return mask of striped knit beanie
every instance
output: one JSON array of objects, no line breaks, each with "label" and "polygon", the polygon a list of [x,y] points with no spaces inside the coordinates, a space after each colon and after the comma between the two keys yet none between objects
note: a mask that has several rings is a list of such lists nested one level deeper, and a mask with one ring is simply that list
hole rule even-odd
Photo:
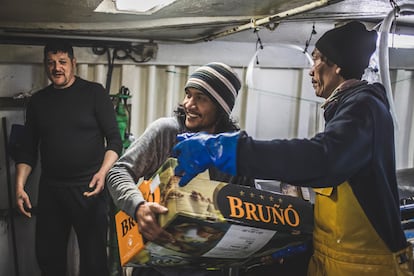
[{"label": "striped knit beanie", "polygon": [[191,74],[185,86],[185,89],[192,88],[199,90],[206,94],[224,110],[228,114],[230,114],[234,106],[238,92],[241,87],[241,83],[237,75],[230,66],[223,63],[216,62],[212,62],[198,68],[195,72]]}]

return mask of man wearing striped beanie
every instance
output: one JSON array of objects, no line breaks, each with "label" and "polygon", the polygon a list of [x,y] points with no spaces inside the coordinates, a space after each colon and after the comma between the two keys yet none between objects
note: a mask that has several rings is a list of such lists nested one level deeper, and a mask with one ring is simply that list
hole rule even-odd
[{"label": "man wearing striped beanie", "polygon": [[[212,62],[198,68],[190,75],[185,87],[185,96],[182,102],[175,111],[175,116],[161,118],[151,123],[142,135],[130,145],[124,154],[114,165],[107,175],[107,181],[108,189],[117,207],[125,212],[135,219],[142,235],[148,240],[152,241],[158,239],[174,242],[172,235],[164,231],[159,225],[156,218],[156,214],[168,212],[167,208],[157,203],[147,202],[139,190],[136,184],[141,177],[147,178],[152,176],[156,171],[171,155],[171,150],[177,142],[176,136],[180,133],[193,132],[204,132],[214,134],[224,132],[233,132],[239,130],[238,126],[231,118],[230,114],[235,104],[236,98],[241,87],[241,83],[237,75],[231,67],[223,63],[217,62]],[[224,271],[209,271],[205,269],[196,267],[192,268],[170,268],[166,267],[144,268],[134,268],[133,275],[148,275],[152,276],[169,275],[192,276],[209,275],[229,275]],[[238,178],[213,169],[209,172],[212,180],[243,184],[251,184],[246,182],[240,183]]]}]

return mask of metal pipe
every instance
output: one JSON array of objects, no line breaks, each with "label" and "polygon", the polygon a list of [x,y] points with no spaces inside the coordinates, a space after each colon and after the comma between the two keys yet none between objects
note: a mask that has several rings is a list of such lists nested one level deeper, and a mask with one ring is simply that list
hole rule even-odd
[{"label": "metal pipe", "polygon": [[98,43],[108,45],[116,46],[120,44],[124,44],[128,45],[135,44],[148,43],[148,40],[142,39],[138,39],[123,37],[109,37],[101,36],[81,35],[59,34],[49,34],[45,33],[39,34],[35,33],[23,32],[0,31],[0,36],[2,40],[0,44],[8,44],[6,43],[9,39],[13,45],[17,43],[15,42],[19,42],[18,44],[40,45],[44,45],[46,40],[64,39],[68,39],[72,40],[74,46],[85,47],[90,47],[95,45]]},{"label": "metal pipe", "polygon": [[147,125],[144,120],[145,108],[146,105],[144,101],[146,97],[145,89],[142,89],[143,85],[142,76],[142,72],[143,68],[136,66],[133,75],[135,83],[133,91],[131,101],[130,99],[131,107],[131,133],[133,133],[135,137],[138,137],[145,129]]},{"label": "metal pipe", "polygon": [[[391,28],[393,22],[396,16],[395,11],[392,9],[384,19],[380,27],[380,34],[379,49],[378,53],[379,57],[379,65],[380,79],[386,90],[387,96],[390,106],[390,111],[394,122],[395,136],[399,127],[395,112],[395,107],[392,93],[392,89],[391,85],[389,67],[389,59],[388,38],[388,34]],[[414,12],[414,4],[404,4],[399,7],[399,13],[408,12]]]},{"label": "metal pipe", "polygon": [[95,81],[103,85],[105,85],[106,80],[105,79],[105,74],[106,74],[105,70],[105,66],[102,64],[99,64],[95,65],[94,77],[94,81]]},{"label": "metal pipe", "polygon": [[157,100],[156,79],[156,68],[154,65],[150,65],[149,67],[148,65],[148,84],[147,95],[146,95],[148,100],[147,103],[147,107],[148,107],[146,111],[147,117],[147,121],[146,119],[147,126],[152,122],[156,120],[157,114]]},{"label": "metal pipe", "polygon": [[80,78],[88,79],[88,64],[78,64],[77,67],[77,72],[78,76],[82,77]]},{"label": "metal pipe", "polygon": [[258,19],[252,19],[250,23],[239,26],[208,36],[205,40],[210,41],[214,39],[250,29],[253,29],[260,26],[281,21],[283,18],[287,18],[296,15],[309,11],[325,6],[343,1],[344,0],[320,0],[298,7],[282,12],[264,18]]},{"label": "metal pipe", "polygon": [[[253,71],[255,66],[256,57],[257,57],[260,51],[264,51],[265,49],[274,48],[277,46],[281,47],[288,48],[298,51],[302,55],[304,55],[309,64],[310,68],[313,64],[313,60],[309,53],[299,46],[291,44],[277,44],[274,46],[267,46],[262,49],[258,49],[251,58],[246,70],[245,83],[247,87],[248,91],[254,89]],[[257,113],[258,105],[258,101],[259,101],[257,93],[252,92],[248,92],[247,97],[247,101],[249,104],[247,105],[246,112],[249,116],[246,116],[246,130],[250,133],[248,134],[256,135],[257,129],[257,121],[258,111]]]},{"label": "metal pipe", "polygon": [[[175,76],[172,74],[168,74],[167,77],[167,86],[166,93],[167,91],[166,100],[166,108],[165,108],[167,117],[168,116],[171,116],[177,103],[176,101],[175,103],[174,86],[174,82]],[[174,72],[175,70],[175,66],[171,65],[170,64],[167,68],[167,72]]]}]

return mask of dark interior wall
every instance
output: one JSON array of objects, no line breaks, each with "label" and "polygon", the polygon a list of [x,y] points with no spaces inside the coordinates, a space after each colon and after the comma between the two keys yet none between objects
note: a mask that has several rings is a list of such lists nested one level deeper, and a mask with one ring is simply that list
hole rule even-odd
[{"label": "dark interior wall", "polygon": [[[19,214],[16,209],[15,198],[15,191],[14,187],[15,183],[15,165],[14,161],[10,155],[6,155],[6,138],[9,143],[13,124],[24,124],[24,112],[23,108],[10,108],[2,107],[0,110],[1,123],[0,134],[0,224],[0,275],[17,275],[21,276],[28,275],[40,275],[35,258],[34,249],[35,217],[29,219]],[[36,168],[30,177],[26,186],[26,190],[31,198],[32,204],[36,205],[37,201],[37,181],[39,173]],[[6,161],[8,156],[9,163]]]}]

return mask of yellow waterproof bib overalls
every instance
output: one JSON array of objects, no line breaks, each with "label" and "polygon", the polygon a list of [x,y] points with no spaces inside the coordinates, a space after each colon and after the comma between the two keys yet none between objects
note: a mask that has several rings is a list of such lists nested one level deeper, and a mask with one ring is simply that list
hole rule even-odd
[{"label": "yellow waterproof bib overalls", "polygon": [[334,188],[322,188],[314,189],[316,194],[315,199],[315,224],[313,237],[314,243],[314,254],[309,262],[308,276],[391,276],[414,275],[412,264],[413,257],[412,246],[410,246],[400,252],[392,253],[375,231],[355,197],[351,188],[348,182],[345,182]]}]

